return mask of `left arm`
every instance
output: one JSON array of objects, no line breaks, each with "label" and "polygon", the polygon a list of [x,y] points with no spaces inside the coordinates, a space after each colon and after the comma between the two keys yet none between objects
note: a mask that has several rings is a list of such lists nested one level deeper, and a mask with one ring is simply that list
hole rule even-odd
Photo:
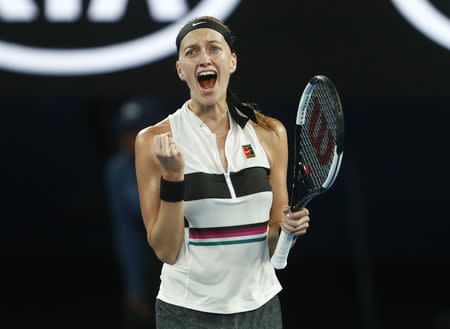
[{"label": "left arm", "polygon": [[282,217],[282,210],[284,206],[288,205],[288,194],[286,185],[288,158],[288,149],[286,129],[282,123],[274,119],[270,119],[272,122],[276,130],[259,127],[255,129],[268,157],[271,170],[269,179],[273,194],[273,202],[270,212],[268,240],[270,255],[274,253],[278,240],[278,233]]},{"label": "left arm", "polygon": [[286,183],[287,179],[288,152],[287,135],[284,125],[276,119],[270,119],[276,129],[261,128],[259,136],[268,157],[271,168],[271,173],[269,178],[273,194],[273,201],[270,213],[268,240],[270,255],[272,256],[275,250],[279,236],[278,232],[280,227],[287,233],[296,237],[305,233],[309,225],[309,211],[305,208],[301,208],[299,211],[289,215],[289,201]]}]

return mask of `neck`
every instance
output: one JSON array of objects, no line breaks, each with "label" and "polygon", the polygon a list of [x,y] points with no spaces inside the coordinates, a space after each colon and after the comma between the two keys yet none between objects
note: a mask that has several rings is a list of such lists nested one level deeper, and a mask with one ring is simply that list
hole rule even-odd
[{"label": "neck", "polygon": [[208,127],[212,133],[216,134],[216,136],[221,137],[226,136],[227,133],[230,127],[227,104],[226,101],[222,103],[218,103],[212,106],[205,106],[197,103],[192,100],[188,105],[189,109],[201,119]]},{"label": "neck", "polygon": [[227,104],[225,98],[224,100],[212,105],[208,105],[199,103],[194,100],[191,100],[188,105],[189,109],[201,119],[204,123],[221,122],[224,120],[228,121],[228,109]]}]

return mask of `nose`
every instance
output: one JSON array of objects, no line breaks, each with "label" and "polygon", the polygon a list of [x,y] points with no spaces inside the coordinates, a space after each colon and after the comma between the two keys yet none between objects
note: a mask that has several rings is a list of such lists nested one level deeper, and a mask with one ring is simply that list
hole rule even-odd
[{"label": "nose", "polygon": [[211,60],[208,52],[204,49],[201,50],[201,55],[200,59],[201,59],[200,65],[203,66],[209,66],[211,64]]}]

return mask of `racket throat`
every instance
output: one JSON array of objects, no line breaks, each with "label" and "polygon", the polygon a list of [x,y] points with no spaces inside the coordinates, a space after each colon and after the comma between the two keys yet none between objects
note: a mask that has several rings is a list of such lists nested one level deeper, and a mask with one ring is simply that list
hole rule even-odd
[{"label": "racket throat", "polygon": [[298,211],[303,207],[307,205],[310,200],[319,194],[321,194],[323,190],[322,188],[311,191],[309,194],[308,194],[304,196],[300,200],[300,201],[295,204],[291,205],[290,210],[292,213]]},{"label": "racket throat", "polygon": [[[310,170],[308,166],[301,161],[299,161],[296,165],[294,172],[294,182],[292,186],[291,199],[291,211],[295,212],[306,205],[313,197],[319,194],[323,191],[322,187],[318,188],[313,186],[314,184],[310,175]],[[298,158],[302,160],[302,155],[298,153]]]}]

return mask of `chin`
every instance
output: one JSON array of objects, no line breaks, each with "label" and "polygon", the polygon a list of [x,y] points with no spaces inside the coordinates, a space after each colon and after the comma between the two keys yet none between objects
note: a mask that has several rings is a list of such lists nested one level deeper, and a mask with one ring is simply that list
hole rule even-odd
[{"label": "chin", "polygon": [[220,96],[219,98],[215,92],[209,95],[201,94],[197,97],[197,101],[203,105],[206,106],[213,106],[217,104],[220,100],[221,98]]}]

